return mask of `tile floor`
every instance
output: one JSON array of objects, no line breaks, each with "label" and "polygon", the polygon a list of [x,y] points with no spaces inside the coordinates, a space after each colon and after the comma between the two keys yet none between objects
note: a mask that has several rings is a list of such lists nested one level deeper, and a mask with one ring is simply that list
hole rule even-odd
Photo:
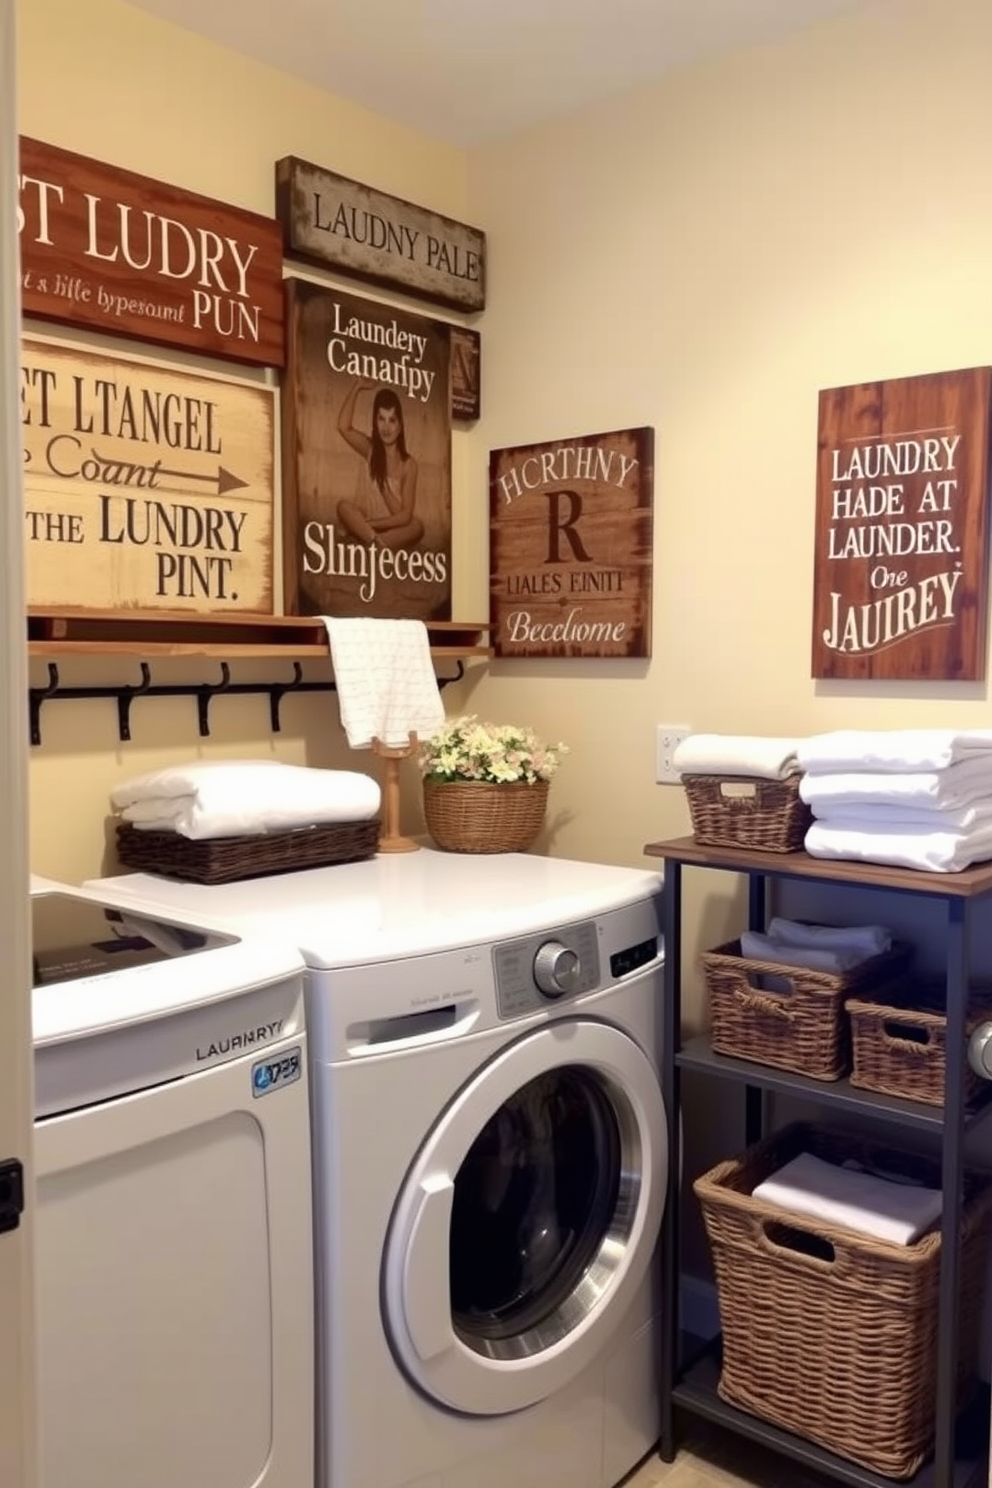
[{"label": "tile floor", "polygon": [[788,1459],[780,1457],[731,1433],[701,1423],[687,1424],[684,1429],[681,1449],[675,1461],[668,1465],[654,1455],[648,1458],[634,1474],[626,1479],[623,1488],[827,1488],[828,1480],[804,1471]]}]

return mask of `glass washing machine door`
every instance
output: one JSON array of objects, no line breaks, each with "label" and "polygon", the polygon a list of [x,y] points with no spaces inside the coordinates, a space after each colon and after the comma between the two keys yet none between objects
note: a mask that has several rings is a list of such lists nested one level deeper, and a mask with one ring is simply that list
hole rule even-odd
[{"label": "glass washing machine door", "polygon": [[656,1069],[633,1039],[612,1026],[577,1018],[545,1026],[508,1046],[478,1072],[445,1111],[425,1142],[397,1200],[385,1250],[383,1284],[384,1323],[396,1357],[412,1382],[437,1401],[459,1412],[487,1416],[527,1408],[560,1389],[594,1361],[632,1301],[654,1255],[663,1207],[668,1161],[665,1114]]}]

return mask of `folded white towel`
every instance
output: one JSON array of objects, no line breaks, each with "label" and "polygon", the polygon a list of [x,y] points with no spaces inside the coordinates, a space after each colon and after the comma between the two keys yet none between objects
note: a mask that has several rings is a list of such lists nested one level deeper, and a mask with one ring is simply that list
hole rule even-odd
[{"label": "folded white towel", "polygon": [[942,831],[971,832],[986,825],[992,825],[992,803],[950,809],[868,804],[834,806],[813,808],[815,817],[828,825],[859,830],[876,830],[884,832],[891,829],[911,828],[919,832]]},{"label": "folded white towel", "polygon": [[798,752],[799,765],[806,773],[819,774],[852,770],[886,772],[912,772],[938,770],[977,756],[987,758],[992,766],[992,730],[909,729],[885,731],[840,730],[813,736],[801,742]]},{"label": "folded white towel", "polygon": [[377,781],[364,774],[287,765],[272,761],[231,761],[153,772],[124,782],[111,792],[111,803],[124,820],[143,830],[170,830],[193,840],[268,833],[322,824],[369,820],[380,810],[381,792]]},{"label": "folded white towel", "polygon": [[182,796],[193,794],[218,774],[224,775],[236,771],[247,780],[247,772],[288,768],[280,761],[269,758],[261,759],[199,761],[152,771],[125,780],[112,789],[110,796],[111,803],[117,810],[142,799]]},{"label": "folded white towel", "polygon": [[882,954],[891,948],[892,940],[891,932],[885,927],[877,925],[833,926],[792,921],[781,917],[773,917],[767,928],[768,937],[782,945],[802,948],[861,952],[865,957]]},{"label": "folded white towel", "polygon": [[672,761],[676,770],[683,774],[725,775],[773,779],[782,779],[798,771],[797,754],[798,739],[757,736],[736,736],[700,733],[690,735],[676,747]]},{"label": "folded white towel", "polygon": [[827,815],[826,808],[851,804],[891,805],[954,808],[967,806],[983,801],[992,802],[992,756],[978,754],[968,759],[941,769],[887,773],[855,769],[826,774],[805,774],[800,783],[800,796],[819,815]]},{"label": "folded white towel", "polygon": [[886,830],[840,826],[815,820],[806,834],[805,847],[810,855],[824,859],[849,860],[910,868],[932,872],[955,872],[992,858],[992,824],[984,824],[969,831],[929,831],[913,826],[900,827],[890,826]]},{"label": "folded white towel", "polygon": [[805,1152],[788,1163],[754,1189],[754,1196],[794,1213],[867,1234],[906,1247],[937,1222],[942,1210],[942,1192],[826,1162]]},{"label": "folded white towel", "polygon": [[373,738],[392,748],[407,744],[411,731],[421,738],[428,738],[444,723],[444,710],[431,657],[427,630],[422,621],[321,616],[327,629],[342,724],[351,748],[370,748]]}]

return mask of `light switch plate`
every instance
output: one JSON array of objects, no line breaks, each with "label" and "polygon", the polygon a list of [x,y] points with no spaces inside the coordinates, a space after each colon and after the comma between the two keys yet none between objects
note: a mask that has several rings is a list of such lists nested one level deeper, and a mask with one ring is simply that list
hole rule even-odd
[{"label": "light switch plate", "polygon": [[674,766],[674,754],[677,747],[692,731],[691,726],[679,724],[659,724],[657,728],[656,741],[656,783],[681,784],[681,776]]}]

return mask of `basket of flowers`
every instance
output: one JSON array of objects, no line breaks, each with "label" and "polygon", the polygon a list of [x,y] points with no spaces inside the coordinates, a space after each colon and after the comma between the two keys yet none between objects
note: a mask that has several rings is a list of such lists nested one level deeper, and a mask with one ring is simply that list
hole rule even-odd
[{"label": "basket of flowers", "polygon": [[568,748],[564,744],[543,744],[529,728],[480,722],[475,714],[448,721],[420,748],[420,759],[426,827],[437,846],[445,850],[472,853],[523,852],[531,847],[540,833],[546,813],[549,784]]}]

